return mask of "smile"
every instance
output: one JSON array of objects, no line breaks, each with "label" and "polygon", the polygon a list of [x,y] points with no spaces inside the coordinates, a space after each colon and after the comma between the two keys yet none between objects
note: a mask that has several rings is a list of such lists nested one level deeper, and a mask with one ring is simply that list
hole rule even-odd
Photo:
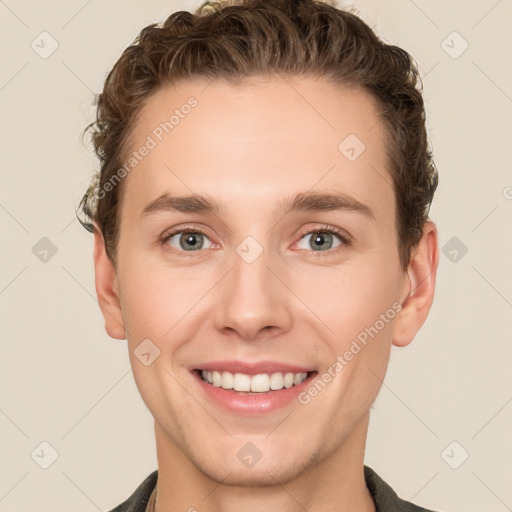
[{"label": "smile", "polygon": [[315,371],[294,373],[288,372],[257,373],[252,375],[226,371],[196,369],[190,372],[204,394],[213,405],[238,416],[254,417],[274,412],[286,407],[299,404],[298,397],[313,381],[319,374]]},{"label": "smile", "polygon": [[208,383],[215,387],[220,387],[226,390],[232,390],[236,392],[257,393],[266,393],[272,391],[277,391],[299,385],[307,379],[309,372],[291,373],[293,372],[277,372],[270,374],[264,373],[253,375],[249,375],[241,373],[234,373],[227,371],[216,371],[198,370],[199,374],[203,381]]}]

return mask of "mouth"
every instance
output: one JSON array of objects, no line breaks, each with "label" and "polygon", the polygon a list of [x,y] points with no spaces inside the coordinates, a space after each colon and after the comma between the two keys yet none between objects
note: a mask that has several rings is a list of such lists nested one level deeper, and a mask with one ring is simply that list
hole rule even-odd
[{"label": "mouth", "polygon": [[214,370],[194,369],[193,372],[197,378],[209,386],[216,388],[220,388],[225,391],[238,395],[267,395],[285,391],[292,388],[304,387],[304,383],[314,378],[319,372],[313,371],[295,373],[291,372],[283,372],[263,373],[252,375],[241,373],[234,373],[227,371]]},{"label": "mouth", "polygon": [[279,411],[283,409],[301,404],[300,397],[303,392],[314,383],[319,374],[310,366],[275,360],[246,361],[240,360],[219,360],[215,361],[197,363],[189,368],[189,372],[201,391],[204,397],[208,399],[212,405],[226,412],[237,416],[256,417]]}]

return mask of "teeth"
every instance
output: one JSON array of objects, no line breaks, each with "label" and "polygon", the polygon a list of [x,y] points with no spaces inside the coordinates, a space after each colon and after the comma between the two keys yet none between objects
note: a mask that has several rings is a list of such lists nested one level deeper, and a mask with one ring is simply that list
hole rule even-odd
[{"label": "teeth", "polygon": [[212,378],[213,378],[212,382],[213,386],[218,387],[222,386],[221,385],[222,375],[217,371],[213,371],[213,373]]},{"label": "teeth", "polygon": [[221,386],[225,389],[233,389],[234,383],[234,377],[232,373],[226,371],[222,373],[222,377]]},{"label": "teeth", "polygon": [[268,392],[270,389],[270,376],[267,374],[260,374],[253,376],[250,380],[250,390],[253,392]]},{"label": "teeth", "polygon": [[307,373],[284,373],[279,372],[271,374],[259,374],[251,376],[239,373],[232,374],[231,372],[225,371],[221,372],[217,371],[211,371],[201,370],[202,380],[211,384],[215,387],[221,387],[224,389],[245,392],[258,392],[263,393],[272,390],[280,390],[284,388],[289,388],[295,385],[301,384],[307,377]]},{"label": "teeth", "polygon": [[240,391],[249,392],[251,387],[251,377],[247,375],[236,373],[234,375],[233,385],[233,389],[236,391]]},{"label": "teeth", "polygon": [[293,386],[294,384],[294,374],[292,373],[286,373],[284,377],[284,387],[289,388]]},{"label": "teeth", "polygon": [[284,384],[282,383],[284,382],[283,375],[282,373],[275,373],[271,375],[270,380],[270,388],[273,390],[277,390],[282,389]]},{"label": "teeth", "polygon": [[297,385],[301,383],[303,379],[301,381],[301,375],[303,374],[295,374],[294,377],[294,385]]}]

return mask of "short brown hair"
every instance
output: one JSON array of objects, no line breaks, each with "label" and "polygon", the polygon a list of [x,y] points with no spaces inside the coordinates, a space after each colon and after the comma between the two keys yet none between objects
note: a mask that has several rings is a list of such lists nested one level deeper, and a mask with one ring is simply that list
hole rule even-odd
[{"label": "short brown hair", "polygon": [[100,170],[78,206],[85,219],[78,219],[88,230],[93,231],[92,221],[97,224],[102,233],[110,260],[115,264],[119,222],[118,213],[122,190],[122,182],[100,198],[98,194],[121,166],[129,137],[137,116],[148,99],[158,88],[184,80],[198,78],[222,78],[236,84],[251,76],[281,74],[324,77],[336,84],[358,87],[370,93],[376,100],[386,133],[387,167],[392,178],[396,202],[396,226],[398,237],[400,263],[405,270],[410,262],[411,252],[421,238],[422,232],[438,182],[438,176],[427,139],[421,79],[413,59],[404,49],[384,43],[362,19],[321,0],[223,0],[216,2],[206,2],[193,13],[185,11],[174,12],[162,25],[154,23],[143,28],[132,45],[126,48],[107,76],[102,93],[96,97],[97,110],[96,121],[86,127],[94,129],[91,137],[95,152],[100,161]]}]

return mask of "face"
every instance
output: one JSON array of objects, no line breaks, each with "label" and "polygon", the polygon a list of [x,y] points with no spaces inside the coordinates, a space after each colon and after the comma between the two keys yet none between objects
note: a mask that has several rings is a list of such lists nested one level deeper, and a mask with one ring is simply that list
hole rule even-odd
[{"label": "face", "polygon": [[[315,78],[275,79],[234,86],[224,82],[187,82],[160,90],[148,101],[131,133],[130,152],[139,151],[140,161],[131,169],[124,184],[113,291],[119,300],[119,313],[105,314],[107,330],[113,337],[127,336],[134,376],[140,393],[155,419],[158,451],[180,455],[203,474],[225,483],[258,484],[287,481],[364,441],[369,409],[378,392],[387,367],[390,348],[401,317],[400,306],[410,290],[410,280],[400,267],[395,220],[395,199],[385,155],[384,130],[371,97],[361,90],[346,89]],[[285,388],[250,394],[222,388],[231,384],[231,374],[242,390],[249,384]],[[291,387],[285,373],[307,373],[307,380]],[[213,384],[203,382],[196,370],[212,370]],[[164,124],[177,109],[172,128]],[[246,456],[259,460],[253,465]]]}]

